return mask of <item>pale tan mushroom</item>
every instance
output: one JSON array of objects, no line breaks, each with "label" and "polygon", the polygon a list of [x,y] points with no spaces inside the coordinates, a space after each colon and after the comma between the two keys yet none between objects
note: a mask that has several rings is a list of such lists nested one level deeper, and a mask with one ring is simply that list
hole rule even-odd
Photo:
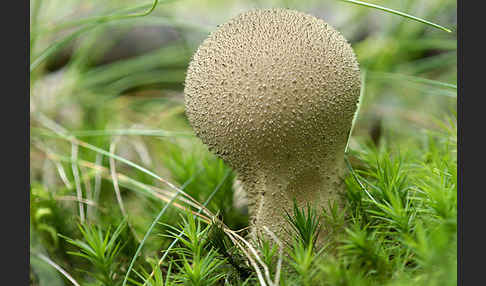
[{"label": "pale tan mushroom", "polygon": [[343,36],[322,20],[307,14],[287,9],[266,9],[246,12],[221,25],[203,42],[195,53],[188,69],[184,92],[187,116],[196,133],[209,148],[236,171],[247,193],[253,233],[266,226],[281,238],[285,238],[285,229],[284,209],[291,211],[294,196],[301,207],[308,202],[318,208],[326,208],[330,199],[341,201],[340,194],[343,190],[344,151],[359,97],[360,89],[360,71],[354,52]]}]

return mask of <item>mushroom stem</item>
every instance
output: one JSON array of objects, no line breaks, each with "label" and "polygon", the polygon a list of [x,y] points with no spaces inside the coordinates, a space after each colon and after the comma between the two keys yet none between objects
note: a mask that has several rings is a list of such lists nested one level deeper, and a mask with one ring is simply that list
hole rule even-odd
[{"label": "mushroom stem", "polygon": [[[341,210],[343,206],[343,195],[345,191],[345,186],[343,178],[345,173],[343,155],[339,155],[328,159],[323,159],[319,164],[303,167],[301,163],[296,172],[275,169],[270,172],[260,170],[240,177],[243,189],[247,192],[251,229],[251,237],[256,238],[257,235],[265,234],[262,228],[266,226],[281,239],[291,243],[291,237],[289,237],[289,227],[288,222],[285,218],[285,211],[292,215],[294,199],[299,208],[312,207],[320,214],[324,209],[329,211],[329,203],[334,201]],[[321,228],[318,238],[318,243],[325,239],[325,228]]]}]

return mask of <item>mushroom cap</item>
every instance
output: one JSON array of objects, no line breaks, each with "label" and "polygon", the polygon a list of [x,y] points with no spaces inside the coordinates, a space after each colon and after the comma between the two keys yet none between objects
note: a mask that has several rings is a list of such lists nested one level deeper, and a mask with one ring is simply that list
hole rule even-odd
[{"label": "mushroom cap", "polygon": [[188,69],[184,90],[187,116],[196,133],[209,148],[231,166],[240,171],[246,168],[275,168],[282,160],[315,163],[327,154],[343,152],[360,93],[360,75],[358,63],[351,47],[342,35],[322,20],[301,12],[285,9],[265,9],[245,12],[218,27],[200,46],[194,55]]}]

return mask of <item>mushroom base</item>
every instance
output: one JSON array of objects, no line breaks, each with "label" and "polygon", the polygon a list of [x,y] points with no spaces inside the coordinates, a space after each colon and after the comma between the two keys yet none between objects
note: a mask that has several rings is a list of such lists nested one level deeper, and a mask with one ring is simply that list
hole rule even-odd
[{"label": "mushroom base", "polygon": [[[273,170],[273,172],[262,172],[241,178],[242,187],[247,193],[251,232],[250,237],[254,239],[258,236],[269,237],[263,227],[265,226],[278,237],[281,241],[292,242],[289,234],[292,230],[286,217],[285,210],[292,216],[294,198],[299,208],[306,208],[308,204],[316,210],[318,215],[322,214],[323,209],[329,210],[330,202],[336,202],[339,209],[343,209],[344,201],[344,194],[346,187],[343,179],[345,174],[344,164],[344,160],[338,160],[342,164],[337,164],[333,161],[333,167],[325,166],[314,167],[302,170],[297,174],[279,174]],[[322,224],[316,245],[322,245],[326,239],[328,231]]]}]

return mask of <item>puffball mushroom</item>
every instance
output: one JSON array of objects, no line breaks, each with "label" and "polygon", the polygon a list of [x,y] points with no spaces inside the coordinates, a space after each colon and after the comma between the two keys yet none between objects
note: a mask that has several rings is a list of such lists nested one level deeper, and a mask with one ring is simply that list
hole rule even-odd
[{"label": "puffball mushroom", "polygon": [[344,171],[344,152],[360,93],[360,71],[354,52],[343,36],[322,20],[307,14],[287,9],[266,9],[246,12],[219,26],[197,49],[188,68],[184,91],[187,116],[197,136],[217,155],[236,171],[248,196],[252,234],[261,233],[264,225],[282,239],[286,238],[288,224],[284,218],[284,209],[291,213],[294,197],[301,208],[308,203],[318,209],[327,208],[330,199],[342,203],[340,194],[345,188],[342,178]]}]

